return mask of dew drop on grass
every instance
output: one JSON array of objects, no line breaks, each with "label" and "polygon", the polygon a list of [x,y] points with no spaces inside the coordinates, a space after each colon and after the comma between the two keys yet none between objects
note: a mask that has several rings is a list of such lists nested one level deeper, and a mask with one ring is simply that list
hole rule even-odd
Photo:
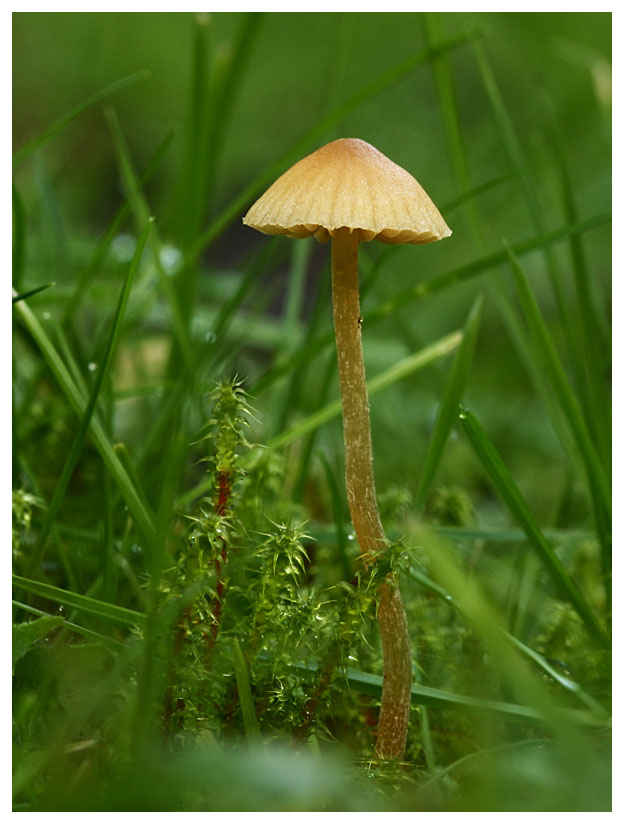
[{"label": "dew drop on grass", "polygon": [[217,338],[216,334],[212,331],[208,331],[204,336],[204,340],[209,343],[214,343],[217,339]]},{"label": "dew drop on grass", "polygon": [[97,369],[97,364],[94,362],[90,362],[87,367],[90,372],[95,372]]},{"label": "dew drop on grass", "polygon": [[351,534],[348,534],[347,539],[349,541],[354,541],[355,537],[353,533],[349,533]]}]

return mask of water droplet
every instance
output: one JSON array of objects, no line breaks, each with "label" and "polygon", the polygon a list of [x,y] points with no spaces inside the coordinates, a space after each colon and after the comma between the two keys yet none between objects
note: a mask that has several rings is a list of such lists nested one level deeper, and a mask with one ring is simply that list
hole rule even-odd
[{"label": "water droplet", "polygon": [[87,367],[89,371],[94,372],[97,370],[97,364],[94,362],[90,362]]},{"label": "water droplet", "polygon": [[51,319],[51,315],[50,312],[46,311],[44,311],[42,315],[42,316],[45,320],[49,320]]},{"label": "water droplet", "polygon": [[354,541],[355,538],[354,534],[350,533],[349,535],[348,533],[347,540],[350,541]]},{"label": "water droplet", "polygon": [[61,614],[63,613],[65,609],[64,605],[60,605],[58,608],[58,613]]},{"label": "water droplet", "polygon": [[178,248],[170,244],[164,244],[161,249],[159,257],[164,270],[169,276],[176,274],[182,266],[183,257],[182,254]]},{"label": "water droplet", "polygon": [[323,621],[323,617],[318,614],[316,614],[315,617],[316,620],[319,621]]},{"label": "water droplet", "polygon": [[205,334],[204,339],[205,341],[211,343],[216,342],[217,338],[216,334],[213,331],[209,331]]},{"label": "water droplet", "polygon": [[141,547],[137,544],[133,544],[131,548],[131,552],[135,555],[139,555],[143,552]]},{"label": "water droplet", "polygon": [[357,662],[357,658],[351,655],[348,655],[347,659],[355,662]]},{"label": "water droplet", "polygon": [[136,247],[136,238],[132,235],[127,233],[123,233],[114,238],[110,248],[112,256],[120,263],[127,263],[131,261]]}]

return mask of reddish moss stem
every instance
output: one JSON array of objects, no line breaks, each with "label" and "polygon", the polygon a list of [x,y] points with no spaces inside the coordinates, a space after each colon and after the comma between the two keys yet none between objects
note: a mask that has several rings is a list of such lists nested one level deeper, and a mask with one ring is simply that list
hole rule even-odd
[{"label": "reddish moss stem", "polygon": [[[334,322],[343,414],[347,497],[353,525],[366,563],[372,563],[376,553],[384,550],[387,546],[377,507],[373,469],[368,398],[362,349],[357,256],[359,243],[357,234],[342,229],[334,235],[332,242],[332,279]],[[385,759],[401,759],[404,753],[410,710],[411,668],[410,645],[405,611],[396,581],[387,581],[380,588],[378,619],[384,659],[383,690],[376,745],[376,754]]]},{"label": "reddish moss stem", "polygon": [[[213,612],[213,618],[207,650],[212,651],[217,639],[220,629],[222,608],[225,589],[225,584],[222,565],[226,565],[228,553],[228,546],[225,537],[221,535],[221,553],[215,558],[216,582],[216,600]],[[226,471],[219,471],[216,488],[215,507],[217,515],[226,516],[228,512],[231,493],[231,484],[230,473]]]}]

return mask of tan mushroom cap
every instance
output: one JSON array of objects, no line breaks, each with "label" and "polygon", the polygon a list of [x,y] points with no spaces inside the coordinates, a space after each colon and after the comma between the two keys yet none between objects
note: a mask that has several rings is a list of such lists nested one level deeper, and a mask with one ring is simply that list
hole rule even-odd
[{"label": "tan mushroom cap", "polygon": [[320,241],[327,241],[342,227],[358,233],[361,241],[377,240],[393,244],[409,243],[424,244],[450,236],[451,232],[435,205],[421,186],[409,173],[364,140],[348,138],[331,142],[296,163],[271,185],[249,210],[242,222],[266,234],[284,234],[290,237],[301,238],[313,235]]}]

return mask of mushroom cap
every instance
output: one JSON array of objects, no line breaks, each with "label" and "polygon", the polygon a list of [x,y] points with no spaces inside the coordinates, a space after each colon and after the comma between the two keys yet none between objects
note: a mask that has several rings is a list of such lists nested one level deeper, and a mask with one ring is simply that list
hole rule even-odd
[{"label": "mushroom cap", "polygon": [[290,237],[301,238],[313,235],[320,241],[328,241],[341,227],[357,233],[361,241],[377,240],[393,244],[423,244],[449,237],[451,232],[435,205],[421,186],[410,174],[368,143],[359,139],[347,138],[331,142],[296,163],[272,184],[269,189],[252,205],[242,222],[266,234],[284,234]]}]

